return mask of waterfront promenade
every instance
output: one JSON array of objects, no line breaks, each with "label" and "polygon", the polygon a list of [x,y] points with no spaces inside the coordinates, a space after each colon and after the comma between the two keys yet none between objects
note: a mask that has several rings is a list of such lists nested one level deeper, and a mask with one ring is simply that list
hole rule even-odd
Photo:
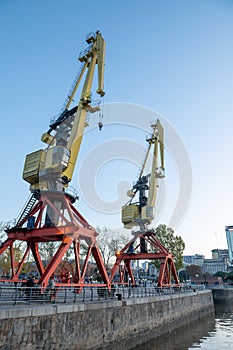
[{"label": "waterfront promenade", "polygon": [[39,286],[33,287],[26,287],[19,284],[15,286],[12,284],[0,284],[0,307],[3,305],[32,304],[34,305],[52,302],[53,303],[67,303],[90,302],[104,300],[114,300],[133,299],[158,296],[177,294],[191,292],[198,290],[204,290],[205,286],[192,286],[170,287],[159,287],[151,286],[147,287],[143,286],[132,287],[118,286],[113,286],[110,292],[104,287],[86,287],[80,290],[72,286],[62,287],[57,287],[53,289],[49,288],[49,287],[42,291]]},{"label": "waterfront promenade", "polygon": [[80,294],[74,293],[72,289],[57,293],[55,300],[46,299],[12,300],[1,304],[0,320],[1,328],[0,348],[4,350],[9,348],[13,350],[35,349],[74,350],[121,349],[128,350],[141,343],[162,335],[193,321],[214,314],[214,305],[211,291],[192,287],[188,289],[180,288],[124,288],[119,287],[115,290],[114,295],[108,294],[103,290],[86,290]]}]

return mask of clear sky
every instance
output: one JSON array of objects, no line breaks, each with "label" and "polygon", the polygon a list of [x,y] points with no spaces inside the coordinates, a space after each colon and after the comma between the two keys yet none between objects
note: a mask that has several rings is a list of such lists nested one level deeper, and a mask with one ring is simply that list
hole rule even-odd
[{"label": "clear sky", "polygon": [[[104,109],[104,120],[108,124],[108,112],[116,126],[106,124],[101,135],[96,129],[86,135],[80,160],[85,165],[87,150],[94,149],[94,154],[99,156],[99,170],[93,175],[96,190],[106,202],[116,200],[116,183],[124,180],[131,184],[137,173],[136,159],[115,154],[101,164],[104,150],[97,148],[110,140],[137,142],[144,145],[144,131],[134,125],[133,131],[122,122],[124,111],[126,120],[130,117],[130,123],[134,124],[134,111],[128,110],[127,104],[141,106],[148,111],[155,111],[165,118],[182,141],[191,163],[192,173],[191,178],[192,196],[185,214],[175,228],[175,233],[181,235],[186,244],[185,254],[201,253],[210,258],[212,248],[226,248],[225,225],[233,225],[232,146],[233,114],[233,44],[233,0],[180,0],[114,1],[38,0],[1,0],[0,5],[1,46],[0,85],[1,107],[1,173],[1,206],[0,221],[7,221],[17,216],[29,194],[28,185],[21,178],[25,155],[42,147],[40,136],[47,129],[50,119],[60,111],[79,66],[78,55],[86,46],[85,35],[91,31],[100,30],[107,43],[105,85],[106,92],[105,103],[114,107]],[[166,149],[166,203],[157,223],[169,223],[172,210],[182,186],[174,155],[175,151]],[[82,193],[78,206],[81,213],[95,226],[121,227],[119,206],[113,214],[100,213],[94,204],[85,202],[85,182],[80,189],[74,180],[73,185]],[[115,108],[115,102],[125,105],[119,112]]]}]

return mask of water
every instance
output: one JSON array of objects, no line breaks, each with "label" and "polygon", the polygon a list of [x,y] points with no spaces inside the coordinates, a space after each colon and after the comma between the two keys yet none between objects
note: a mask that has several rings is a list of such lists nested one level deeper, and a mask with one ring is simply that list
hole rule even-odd
[{"label": "water", "polygon": [[152,340],[145,344],[137,346],[134,350],[194,350],[198,349],[207,350],[233,350],[233,305],[216,305],[215,318],[210,317],[201,319],[168,334],[154,340]]}]

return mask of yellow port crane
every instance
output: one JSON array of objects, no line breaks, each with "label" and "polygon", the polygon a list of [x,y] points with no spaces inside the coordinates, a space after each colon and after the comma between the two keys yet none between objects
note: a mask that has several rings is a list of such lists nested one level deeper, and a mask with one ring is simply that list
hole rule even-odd
[{"label": "yellow port crane", "polygon": [[[116,261],[112,269],[111,274],[110,281],[113,281],[118,269],[119,283],[124,284],[127,279],[132,285],[136,284],[131,262],[141,260],[157,260],[161,263],[157,282],[159,287],[175,285],[179,287],[179,282],[175,267],[173,254],[169,252],[167,248],[156,238],[156,230],[149,230],[147,225],[151,224],[154,218],[154,211],[156,199],[158,183],[158,179],[163,179],[165,170],[164,165],[164,130],[159,120],[151,124],[153,131],[151,135],[147,137],[148,147],[140,172],[138,179],[131,189],[127,193],[131,199],[122,208],[122,221],[125,228],[139,227],[139,229],[132,232],[133,238],[121,250],[116,252]],[[153,156],[150,174],[144,175],[149,158],[149,154],[153,148]],[[137,278],[141,284],[139,276]]]},{"label": "yellow port crane", "polygon": [[[42,135],[41,140],[48,145],[46,149],[41,149],[26,156],[23,172],[23,179],[30,183],[30,190],[33,192],[43,190],[64,191],[71,179],[74,171],[76,161],[80,148],[85,126],[88,125],[86,121],[87,112],[93,113],[100,110],[100,106],[91,106],[92,98],[91,89],[96,65],[98,65],[98,88],[96,92],[102,97],[105,94],[103,85],[104,81],[105,47],[105,42],[98,30],[95,34],[91,33],[87,36],[86,41],[89,45],[85,51],[81,52],[78,59],[81,63],[81,67],[75,81],[64,110],[57,119],[53,120],[49,126],[49,130]],[[71,104],[86,70],[86,75],[79,102],[77,106],[69,110]],[[100,130],[103,122],[99,122]]]},{"label": "yellow port crane", "polygon": [[[70,278],[72,274],[72,283],[77,286],[80,292],[84,286],[90,257],[94,258],[103,282],[110,290],[110,284],[107,272],[96,241],[97,234],[95,230],[90,224],[73,205],[77,197],[76,193],[70,193],[67,189],[68,185],[72,178],[84,133],[84,129],[87,125],[87,113],[92,113],[100,110],[99,104],[95,104],[91,91],[93,83],[97,81],[97,93],[100,97],[104,96],[104,82],[105,44],[102,34],[98,31],[88,35],[86,39],[88,46],[86,50],[80,53],[79,58],[81,66],[73,85],[62,113],[50,123],[48,131],[42,135],[41,140],[47,144],[46,149],[41,149],[26,156],[23,172],[23,179],[29,183],[32,194],[20,214],[15,225],[6,230],[8,237],[0,248],[0,255],[9,247],[11,259],[11,276],[10,281],[19,282],[19,275],[29,254],[33,256],[39,275],[38,283],[44,288],[48,285],[50,279],[56,274],[59,278],[59,285],[66,285],[71,282]],[[55,242],[55,252],[45,266],[41,253],[41,247],[48,242]],[[14,243],[18,240],[26,243],[21,261],[16,265]],[[75,262],[75,268],[70,267],[64,268],[65,255],[68,249],[72,249]],[[72,108],[71,104],[82,81],[83,85],[80,89],[81,93],[78,104]],[[83,242],[87,247],[87,252],[85,258],[82,256],[80,248]],[[94,75],[96,66],[98,66],[97,76]],[[102,126],[101,120],[99,126],[100,130]]]},{"label": "yellow port crane", "polygon": [[[125,228],[131,228],[139,225],[141,233],[145,231],[145,227],[153,221],[154,217],[154,210],[158,184],[158,179],[163,178],[165,169],[164,166],[164,130],[159,120],[151,124],[153,131],[151,135],[147,137],[148,147],[137,182],[133,185],[132,189],[127,192],[127,195],[131,198],[129,202],[122,207],[122,220]],[[151,148],[153,148],[153,159],[150,174],[144,175],[145,168],[148,161]],[[138,195],[138,200],[134,201],[137,193]]]}]

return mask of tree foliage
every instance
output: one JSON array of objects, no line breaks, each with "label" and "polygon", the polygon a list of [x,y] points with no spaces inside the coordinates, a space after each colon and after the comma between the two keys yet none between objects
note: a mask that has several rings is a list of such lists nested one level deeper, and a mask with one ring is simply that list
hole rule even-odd
[{"label": "tree foliage", "polygon": [[187,274],[185,269],[179,271],[179,277],[178,275],[180,282],[183,282],[187,280]]},{"label": "tree foliage", "polygon": [[116,256],[115,255],[118,250],[121,250],[128,241],[128,238],[124,235],[117,232],[115,232],[110,229],[106,227],[101,228],[97,226],[96,230],[98,234],[97,241],[104,263],[108,270],[111,266],[111,259]]},{"label": "tree foliage", "polygon": [[58,247],[58,243],[57,242],[49,241],[50,242],[45,242],[39,243],[39,252],[42,259],[45,263],[48,263],[54,255]]},{"label": "tree foliage", "polygon": [[192,277],[199,276],[203,276],[203,274],[200,266],[198,265],[192,264],[188,266],[187,265],[186,270],[187,275],[189,278]]},{"label": "tree foliage", "polygon": [[168,249],[170,253],[172,253],[174,257],[174,261],[177,271],[182,268],[183,264],[183,252],[185,248],[185,244],[181,236],[178,236],[174,234],[174,229],[170,228],[163,224],[160,224],[158,227],[153,229],[156,233],[156,238]]},{"label": "tree foliage", "polygon": [[[0,274],[4,275],[5,276],[11,276],[12,272],[11,268],[12,268],[10,252],[10,248],[8,247],[0,256]],[[14,267],[16,270],[18,266],[22,259],[24,254],[27,247],[27,246],[26,242],[18,240],[17,240],[13,243],[14,259]],[[0,225],[0,246],[7,239],[7,235],[5,231],[4,230],[10,227],[9,223],[5,223],[1,222]],[[32,267],[31,266],[28,258],[24,263],[23,267],[21,271],[22,273],[26,273],[31,272]],[[14,224],[14,221],[10,222]]]},{"label": "tree foliage", "polygon": [[[0,271],[3,275],[10,276],[11,274],[11,263],[10,250],[8,247],[0,256]],[[25,249],[25,243],[21,241],[15,241],[13,246],[14,248],[14,267],[17,267],[19,262],[22,260]]]},{"label": "tree foliage", "polygon": [[214,274],[212,275],[215,277],[220,277],[224,279],[226,278],[228,274],[227,273],[222,271],[219,271]]},{"label": "tree foliage", "polygon": [[232,284],[233,278],[233,271],[232,271],[228,273],[227,272],[225,279],[224,277],[225,282],[227,280],[231,282]]}]

